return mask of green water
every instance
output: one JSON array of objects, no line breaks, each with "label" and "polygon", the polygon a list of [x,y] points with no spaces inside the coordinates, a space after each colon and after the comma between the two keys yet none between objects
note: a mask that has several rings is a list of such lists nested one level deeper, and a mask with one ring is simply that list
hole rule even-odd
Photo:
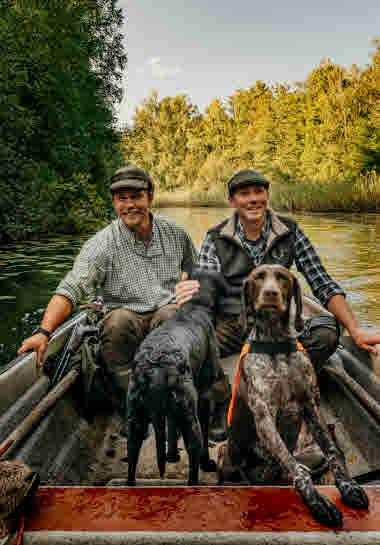
[{"label": "green water", "polygon": [[[6,363],[15,356],[18,345],[23,338],[29,335],[40,322],[43,311],[51,295],[59,281],[70,268],[81,246],[88,236],[82,237],[55,236],[38,241],[31,241],[0,247],[0,310],[2,318],[0,322],[0,365]],[[290,216],[297,221],[312,241],[330,274],[343,288],[362,326],[380,327],[380,215],[372,214],[339,215],[335,214],[298,214]],[[231,211],[225,208],[161,208],[160,213],[185,226],[190,233],[196,245],[199,246],[207,229],[229,216]]]}]

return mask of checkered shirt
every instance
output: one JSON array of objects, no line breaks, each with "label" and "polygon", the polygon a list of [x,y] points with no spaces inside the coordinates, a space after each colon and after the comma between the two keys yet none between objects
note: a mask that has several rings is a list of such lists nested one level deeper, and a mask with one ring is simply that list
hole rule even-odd
[{"label": "checkered shirt", "polygon": [[[344,295],[344,292],[338,284],[330,277],[323,265],[310,240],[297,224],[296,226],[295,237],[295,262],[297,270],[304,276],[310,287],[315,297],[326,307],[329,300],[335,295],[340,294]],[[269,234],[271,227],[270,214],[267,210],[261,236],[255,241],[248,240],[245,235],[243,227],[238,220],[236,230],[242,245],[249,255],[252,261],[252,269],[262,264],[267,248],[267,243]],[[217,254],[215,244],[209,234],[204,240],[202,244],[199,256],[199,266],[202,268],[215,271],[221,271],[221,264]]]},{"label": "checkered shirt", "polygon": [[97,286],[102,284],[107,310],[122,306],[134,312],[141,313],[154,311],[164,305],[175,302],[175,285],[180,279],[183,271],[189,272],[197,262],[197,252],[188,233],[181,227],[161,216],[152,215],[152,238],[148,245],[136,237],[132,231],[118,218],[105,228],[96,234],[85,243],[75,261],[72,269],[59,284],[55,292],[69,298],[74,307],[93,298]]}]

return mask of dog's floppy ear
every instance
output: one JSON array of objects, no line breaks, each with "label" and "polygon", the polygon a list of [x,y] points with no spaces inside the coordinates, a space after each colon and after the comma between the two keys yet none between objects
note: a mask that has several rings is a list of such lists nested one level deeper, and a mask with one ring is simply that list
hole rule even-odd
[{"label": "dog's floppy ear", "polygon": [[302,331],[304,327],[304,322],[302,316],[302,298],[301,289],[298,280],[293,276],[293,296],[295,300],[296,307],[296,311],[295,320],[294,326],[297,331]]},{"label": "dog's floppy ear", "polygon": [[247,323],[248,315],[254,312],[254,308],[252,300],[253,296],[254,286],[255,282],[251,275],[244,280],[241,293],[241,303],[240,322],[242,326],[244,334],[246,332],[248,327]]}]

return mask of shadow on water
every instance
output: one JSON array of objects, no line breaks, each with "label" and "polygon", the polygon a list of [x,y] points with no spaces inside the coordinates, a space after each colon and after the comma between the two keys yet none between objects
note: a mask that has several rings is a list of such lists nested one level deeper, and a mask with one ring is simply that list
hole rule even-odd
[{"label": "shadow on water", "polygon": [[[64,236],[48,238],[38,241],[31,241],[0,247],[0,310],[2,317],[0,324],[0,365],[6,363],[13,358],[22,339],[29,335],[40,322],[44,309],[59,281],[70,268],[80,248],[89,235],[72,237]],[[304,230],[317,250],[330,274],[344,289],[352,306],[362,325],[380,328],[380,214],[293,214],[292,216]],[[159,213],[166,216],[183,225],[190,233],[197,247],[199,247],[207,230],[225,219],[232,213],[228,208],[178,208],[159,209]],[[302,286],[308,291],[307,285],[301,277]]]}]

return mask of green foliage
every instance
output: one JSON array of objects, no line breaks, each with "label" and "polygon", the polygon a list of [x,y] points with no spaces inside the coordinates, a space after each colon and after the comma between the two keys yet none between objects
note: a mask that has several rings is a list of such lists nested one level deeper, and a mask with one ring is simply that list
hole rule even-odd
[{"label": "green foliage", "polygon": [[120,79],[126,60],[119,30],[122,20],[121,10],[116,9],[114,0],[10,0],[0,8],[0,39],[5,53],[0,59],[0,219],[3,228],[1,235],[4,241],[38,235],[42,232],[68,230],[69,218],[75,217],[75,232],[89,228],[95,220],[104,218],[104,212],[110,209],[109,196],[105,182],[112,170],[121,164],[120,135],[115,129],[113,105],[121,96]]},{"label": "green foliage", "polygon": [[[165,203],[171,190],[182,189],[188,202],[204,200],[206,204],[221,199],[226,179],[240,168],[254,168],[268,175],[274,183],[277,202],[286,208],[333,209],[378,209],[377,191],[380,169],[380,41],[374,41],[375,51],[369,65],[362,70],[353,65],[349,71],[329,61],[324,61],[310,73],[305,82],[293,85],[283,84],[268,85],[259,81],[247,89],[239,89],[224,102],[215,98],[202,115],[186,96],[169,97],[159,100],[157,91],[136,110],[133,127],[124,132],[123,153],[127,161],[145,167],[159,183],[159,190],[165,193]],[[295,197],[294,203],[286,196],[291,186]],[[285,197],[281,197],[277,185],[283,187]],[[371,178],[371,183],[362,181]]]}]

